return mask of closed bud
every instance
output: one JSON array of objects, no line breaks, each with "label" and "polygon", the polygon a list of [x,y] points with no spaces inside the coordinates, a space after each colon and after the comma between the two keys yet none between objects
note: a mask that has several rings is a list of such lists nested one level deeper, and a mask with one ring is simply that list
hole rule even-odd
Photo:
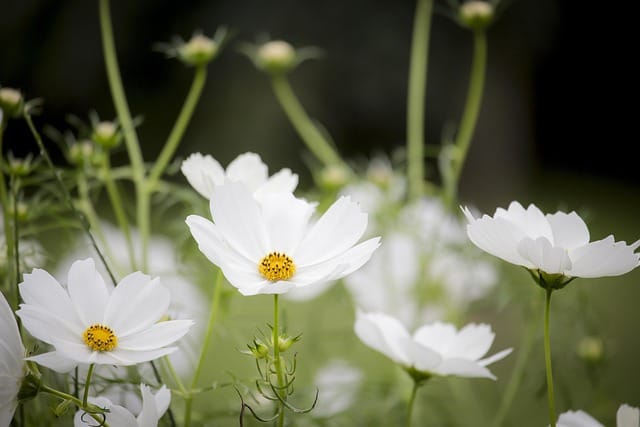
[{"label": "closed bud", "polygon": [[257,51],[257,62],[260,67],[261,68],[270,73],[284,73],[288,71],[297,64],[296,51],[288,42],[280,40],[274,40],[266,43],[259,47]]},{"label": "closed bud", "polygon": [[22,94],[18,90],[10,88],[0,88],[0,108],[2,111],[4,116],[8,118],[14,118],[19,117],[22,113],[24,102]]},{"label": "closed bud", "polygon": [[195,34],[189,41],[181,45],[178,49],[178,56],[180,60],[189,65],[197,66],[204,65],[211,61],[216,55],[219,49],[219,44],[214,40],[201,34]]},{"label": "closed bud", "polygon": [[486,1],[476,0],[468,1],[461,5],[459,12],[459,17],[461,24],[473,30],[482,30],[488,27],[492,23],[494,16],[494,9],[493,5]]},{"label": "closed bud", "polygon": [[334,191],[339,189],[346,185],[349,181],[350,175],[350,171],[345,167],[341,165],[330,165],[323,168],[320,172],[318,176],[319,181],[319,185],[323,188]]},{"label": "closed bud", "polygon": [[119,145],[122,139],[121,134],[118,129],[117,125],[113,122],[109,121],[102,121],[94,126],[93,132],[90,138],[97,144],[108,150],[114,148]]},{"label": "closed bud", "polygon": [[89,140],[83,140],[72,144],[69,148],[68,154],[69,160],[73,165],[78,166],[91,163],[92,158],[94,157],[95,149],[92,142]]}]

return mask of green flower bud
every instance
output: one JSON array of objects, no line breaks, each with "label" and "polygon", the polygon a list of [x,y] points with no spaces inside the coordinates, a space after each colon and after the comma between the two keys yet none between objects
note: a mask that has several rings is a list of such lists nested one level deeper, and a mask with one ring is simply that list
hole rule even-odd
[{"label": "green flower bud", "polygon": [[195,34],[189,41],[178,47],[178,56],[180,60],[189,65],[196,66],[204,65],[210,62],[215,57],[219,50],[219,43],[210,38],[200,34]]},{"label": "green flower bud", "polygon": [[349,181],[350,173],[348,169],[341,165],[331,165],[323,168],[320,172],[318,176],[318,184],[323,188],[329,190],[337,190],[341,188],[346,185]]},{"label": "green flower bud", "polygon": [[488,27],[492,23],[494,16],[494,8],[492,4],[486,1],[476,0],[468,1],[461,5],[459,11],[459,18],[462,25],[473,30],[482,30]]},{"label": "green flower bud", "polygon": [[293,68],[297,63],[296,51],[290,44],[285,41],[279,40],[274,40],[266,43],[259,47],[257,51],[257,62],[258,66],[268,72],[277,74],[286,72]]},{"label": "green flower bud", "polygon": [[24,100],[22,94],[18,90],[10,88],[0,88],[0,108],[5,116],[13,118],[19,117],[22,113],[23,108],[24,104]]},{"label": "green flower bud", "polygon": [[113,122],[109,121],[102,121],[94,126],[93,132],[91,138],[95,143],[103,147],[108,150],[114,148],[120,144],[122,140],[122,136],[118,129],[117,125]]},{"label": "green flower bud", "polygon": [[9,153],[6,164],[7,172],[11,175],[17,176],[21,177],[29,175],[34,169],[37,163],[33,161],[33,156],[29,155],[23,159],[15,158],[12,153]]},{"label": "green flower bud", "polygon": [[301,336],[302,335],[299,335],[294,337],[286,336],[279,336],[278,339],[278,347],[280,352],[285,352],[295,343],[300,340]]},{"label": "green flower bud", "polygon": [[76,143],[74,143],[69,147],[68,156],[69,160],[73,165],[78,166],[91,163],[96,151],[93,144],[91,140],[83,140]]},{"label": "green flower bud", "polygon": [[247,346],[250,352],[246,353],[251,355],[257,359],[263,359],[269,356],[269,347],[261,341],[257,339],[254,339],[253,346],[249,344]]}]

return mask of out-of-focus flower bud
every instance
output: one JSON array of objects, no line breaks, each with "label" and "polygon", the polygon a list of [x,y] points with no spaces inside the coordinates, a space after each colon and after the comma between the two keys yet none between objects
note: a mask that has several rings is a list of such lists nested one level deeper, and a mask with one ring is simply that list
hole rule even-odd
[{"label": "out-of-focus flower bud", "polygon": [[91,139],[97,144],[108,150],[110,150],[118,146],[122,140],[122,136],[116,124],[110,121],[101,121],[94,126]]},{"label": "out-of-focus flower bud", "polygon": [[2,110],[4,117],[8,118],[12,118],[19,117],[22,113],[23,108],[24,104],[24,100],[22,94],[18,90],[10,88],[5,87],[0,89],[0,109]]},{"label": "out-of-focus flower bud", "polygon": [[459,18],[462,25],[473,30],[482,30],[488,27],[492,23],[494,16],[494,9],[493,5],[486,1],[476,0],[468,1],[461,5],[459,11]]}]

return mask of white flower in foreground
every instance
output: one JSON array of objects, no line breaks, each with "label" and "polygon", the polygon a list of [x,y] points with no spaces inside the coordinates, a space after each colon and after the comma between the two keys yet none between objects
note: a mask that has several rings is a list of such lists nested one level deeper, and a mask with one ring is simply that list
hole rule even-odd
[{"label": "white flower in foreground", "polygon": [[[106,410],[104,415],[97,415],[98,421],[102,421],[105,416],[104,422],[110,426],[119,427],[156,427],[161,417],[167,410],[169,406],[171,398],[170,391],[163,385],[154,396],[149,386],[141,384],[140,388],[142,396],[142,409],[136,418],[127,408],[115,404],[105,397],[89,398],[89,402],[97,406]],[[94,418],[83,410],[76,411],[74,419],[74,427],[93,427],[99,424]]]},{"label": "white flower in foreground", "polygon": [[487,353],[495,338],[490,326],[485,324],[468,324],[459,331],[451,324],[438,322],[420,327],[411,335],[400,321],[383,313],[365,313],[358,310],[354,329],[357,336],[368,346],[380,352],[402,366],[417,380],[423,380],[433,375],[445,376],[452,375],[463,377],[476,377],[496,379],[486,366],[507,356],[513,349],[506,349],[486,358],[480,359]]},{"label": "white flower in foreground", "polygon": [[35,269],[29,274],[24,274],[24,280],[19,287],[23,301],[17,313],[22,320],[24,327],[36,338],[53,346],[54,351],[30,357],[29,359],[59,372],[68,372],[79,364],[131,365],[152,360],[170,353],[177,347],[166,347],[186,334],[193,322],[189,320],[158,321],[165,315],[170,303],[170,293],[159,281],[137,271],[123,278],[116,287],[107,285],[96,269],[92,258],[75,262],[69,269],[67,287],[63,287],[47,272],[41,269]]},{"label": "white flower in foreground", "polygon": [[211,199],[217,186],[224,184],[226,180],[243,183],[254,192],[254,196],[259,199],[266,193],[275,192],[293,192],[298,184],[298,175],[292,173],[290,169],[284,168],[269,178],[267,165],[263,163],[259,155],[249,152],[240,155],[229,164],[226,170],[212,156],[199,153],[192,154],[182,162],[181,170],[190,184],[196,191],[207,199]]},{"label": "white flower in foreground", "polygon": [[562,287],[573,277],[591,278],[622,275],[636,268],[640,263],[640,253],[634,253],[640,245],[640,240],[630,245],[623,242],[616,242],[612,234],[601,240],[590,242],[590,235],[585,222],[574,212],[566,213],[561,211],[545,215],[532,203],[526,210],[517,202],[512,202],[506,210],[498,207],[493,217],[484,214],[481,218],[475,218],[467,207],[462,208],[468,221],[467,234],[473,243],[487,252],[504,260],[553,277],[544,277],[552,282],[551,287]]},{"label": "white flower in foreground", "polygon": [[[605,426],[584,411],[579,410],[577,411],[568,411],[561,414],[560,415],[557,422],[557,427],[603,427]],[[640,409],[624,404],[619,407],[616,416],[616,427],[640,427]]]},{"label": "white flower in foreground", "polygon": [[15,317],[10,307],[3,294],[0,292],[0,426],[4,427],[10,424],[18,404],[18,395],[25,373],[25,364],[23,359],[25,354],[25,350],[21,340]]},{"label": "white flower in foreground", "polygon": [[356,245],[367,227],[367,214],[361,211],[358,205],[345,197],[339,198],[315,223],[310,220],[316,206],[288,193],[267,193],[261,203],[255,200],[246,186],[240,183],[229,182],[217,188],[210,202],[211,213],[215,223],[196,215],[187,216],[186,222],[202,253],[212,262],[220,267],[228,281],[244,295],[269,294],[282,294],[292,289],[339,279],[360,268],[370,257],[379,244],[379,236]]}]

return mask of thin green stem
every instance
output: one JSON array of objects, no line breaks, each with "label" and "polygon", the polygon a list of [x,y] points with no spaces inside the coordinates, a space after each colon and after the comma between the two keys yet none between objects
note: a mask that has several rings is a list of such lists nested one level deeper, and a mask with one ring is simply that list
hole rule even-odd
[{"label": "thin green stem", "polygon": [[419,382],[414,380],[414,381],[407,409],[407,413],[406,426],[409,427],[411,426],[411,424],[413,409],[418,389],[420,387],[420,383]]},{"label": "thin green stem", "polygon": [[89,224],[85,215],[76,208],[73,202],[73,200],[60,175],[60,171],[55,167],[43,143],[40,135],[37,131],[34,125],[30,115],[25,108],[24,117],[35,140],[40,150],[40,154],[44,159],[54,176],[57,184],[61,191],[64,199],[69,206],[72,212],[74,212],[78,218],[80,223],[109,275],[111,280],[115,284],[117,283],[114,275],[108,264],[93,235]]},{"label": "thin green stem", "polygon": [[[275,367],[278,384],[278,392],[282,400],[285,401],[287,394],[285,387],[283,372],[281,362],[279,344],[279,313],[278,300],[279,294],[274,294],[274,322],[272,334]],[[284,416],[285,408],[283,403],[279,401],[278,417],[276,426],[281,427],[284,425]]]},{"label": "thin green stem", "polygon": [[151,231],[150,220],[150,202],[151,192],[149,187],[145,183],[140,187],[138,188],[136,200],[137,210],[136,209],[138,226],[140,234],[141,246],[141,252],[139,257],[140,261],[139,268],[144,272],[148,272],[148,248]]},{"label": "thin green stem", "polygon": [[556,427],[556,414],[554,400],[554,392],[551,357],[549,325],[550,304],[551,296],[553,289],[549,287],[546,290],[545,312],[544,317],[544,344],[545,360],[546,376],[548,400],[550,423],[551,427]]},{"label": "thin green stem", "polygon": [[91,380],[95,365],[96,364],[92,363],[89,366],[87,374],[85,381],[83,397],[82,403],[83,407],[86,407],[87,405]]},{"label": "thin green stem", "polygon": [[283,74],[273,74],[271,80],[272,86],[275,94],[281,106],[300,137],[314,155],[326,166],[342,166],[346,170],[350,170],[344,162],[331,144],[309,117],[293,91],[285,75]]},{"label": "thin green stem", "polygon": [[196,386],[200,375],[204,360],[211,342],[213,333],[213,330],[219,309],[219,305],[222,292],[221,291],[223,284],[223,276],[221,270],[218,270],[211,303],[210,314],[205,333],[204,340],[190,386],[189,392],[185,398],[185,416],[184,427],[190,427],[191,411],[193,397],[192,392]]},{"label": "thin green stem", "polygon": [[123,207],[122,198],[111,173],[111,167],[109,155],[110,154],[106,153],[103,164],[103,177],[108,196],[116,218],[119,228],[123,232],[129,256],[130,266],[131,269],[135,269],[136,264],[133,243],[130,230],[129,222]]},{"label": "thin green stem", "polygon": [[414,199],[421,196],[423,190],[424,164],[424,132],[425,100],[428,64],[428,54],[433,0],[418,0],[415,11],[411,49],[408,83],[407,110],[407,173],[409,198]]},{"label": "thin green stem", "polygon": [[485,81],[487,58],[487,40],[485,30],[476,30],[473,34],[473,55],[467,97],[460,124],[454,144],[454,149],[451,155],[449,176],[443,176],[443,180],[445,184],[445,204],[451,208],[456,201],[458,185],[460,177],[477,123],[484,89]]},{"label": "thin green stem", "polygon": [[[19,180],[12,174],[10,182],[12,197],[13,215],[12,213],[13,228],[14,260],[14,271],[15,275],[14,280],[15,287],[14,288],[15,291],[16,307],[18,307],[20,302],[19,285],[21,281],[20,261],[19,242],[19,236],[18,205],[18,194],[20,186]],[[17,320],[17,324],[21,337],[22,335],[22,320],[18,316]]]},{"label": "thin green stem", "polygon": [[[12,270],[13,266],[12,262],[14,255],[13,233],[11,226],[11,211],[4,172],[4,157],[2,154],[3,140],[3,136],[5,128],[4,117],[0,122],[0,205],[2,206],[3,224],[4,231],[7,268],[6,285],[11,292],[14,292],[10,285],[10,281],[13,276]],[[17,303],[19,303],[19,296],[16,291],[16,306],[13,308],[17,308]],[[4,282],[1,286],[5,286]]]},{"label": "thin green stem", "polygon": [[148,182],[153,187],[166,168],[174,154],[181,140],[190,121],[201,94],[206,81],[207,73],[206,66],[202,65],[196,68],[191,87],[180,112],[163,148],[158,158],[152,168],[149,175]]},{"label": "thin green stem", "polygon": [[[68,400],[74,403],[83,410],[85,411],[95,420],[100,423],[100,426],[109,427],[109,425],[106,421],[106,417],[104,420],[94,412],[94,408],[91,408],[86,404],[78,398],[74,396],[64,392],[57,390],[46,385],[42,384],[39,390],[44,393],[50,394],[62,400]],[[100,415],[105,416],[104,413]]]}]

